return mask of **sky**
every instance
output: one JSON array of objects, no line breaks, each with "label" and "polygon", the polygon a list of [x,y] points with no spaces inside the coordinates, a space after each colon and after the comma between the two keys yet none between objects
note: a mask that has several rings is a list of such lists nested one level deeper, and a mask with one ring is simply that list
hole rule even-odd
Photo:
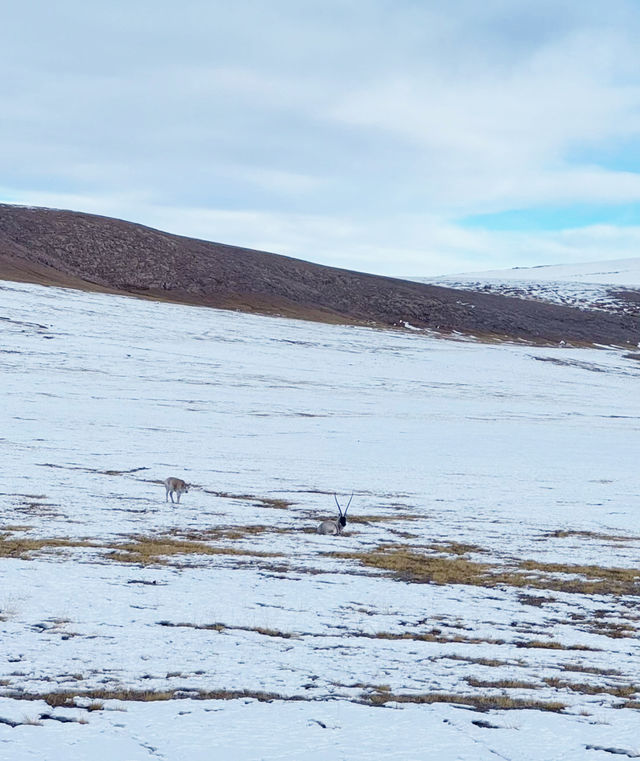
[{"label": "sky", "polygon": [[4,5],[0,33],[0,201],[78,210],[118,217],[176,233],[276,252],[321,263],[382,274],[414,276],[640,256],[640,2],[636,0],[397,0],[233,0],[126,0],[92,3],[81,0],[24,0]]}]

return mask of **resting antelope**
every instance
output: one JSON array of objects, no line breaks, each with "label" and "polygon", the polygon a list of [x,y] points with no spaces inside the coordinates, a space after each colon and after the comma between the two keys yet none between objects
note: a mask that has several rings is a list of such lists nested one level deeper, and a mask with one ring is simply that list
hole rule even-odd
[{"label": "resting antelope", "polygon": [[339,513],[337,520],[325,520],[320,523],[317,528],[317,533],[328,535],[340,535],[347,522],[346,514],[353,497],[353,492],[344,511],[342,511],[336,495],[334,493],[334,497]]},{"label": "resting antelope", "polygon": [[189,490],[189,485],[179,478],[171,477],[165,479],[164,483],[166,491],[166,497],[165,501],[168,501],[170,496],[172,504],[174,503],[173,494],[177,494],[177,503],[179,504],[182,493],[187,493]]}]

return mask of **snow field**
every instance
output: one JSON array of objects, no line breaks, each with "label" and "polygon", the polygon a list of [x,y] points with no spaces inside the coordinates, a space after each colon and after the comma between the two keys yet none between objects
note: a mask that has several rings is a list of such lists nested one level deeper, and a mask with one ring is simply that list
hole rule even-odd
[{"label": "snow field", "polygon": [[[1,555],[0,629],[5,657],[0,670],[0,717],[19,725],[0,724],[0,757],[165,759],[226,757],[237,759],[315,759],[606,759],[612,754],[596,747],[638,752],[637,712],[611,690],[633,686],[639,667],[637,594],[585,594],[528,587],[409,583],[335,551],[360,556],[384,545],[452,557],[451,543],[475,545],[464,557],[500,570],[522,561],[636,569],[640,542],[637,454],[640,407],[638,363],[613,350],[548,349],[439,340],[421,334],[338,327],[7,283],[0,288],[1,363],[6,413],[0,444],[3,466],[1,535],[7,541],[64,539],[29,555]],[[383,694],[490,696],[568,705],[564,714],[538,710],[476,712],[468,706],[387,702],[385,708],[356,702]],[[174,693],[174,699],[152,702],[104,700],[104,710],[50,707],[39,697],[60,690],[82,694],[128,690]],[[117,547],[161,537],[202,543],[228,554],[179,553],[143,563],[127,561]],[[347,533],[339,538],[315,535],[317,521],[334,515],[333,493],[347,497],[354,492]],[[162,480],[172,474],[194,484],[178,506],[165,503]],[[217,691],[274,694],[272,702],[188,698]],[[603,688],[594,694],[548,683],[552,679]],[[42,714],[80,719],[85,723],[38,719]]]}]

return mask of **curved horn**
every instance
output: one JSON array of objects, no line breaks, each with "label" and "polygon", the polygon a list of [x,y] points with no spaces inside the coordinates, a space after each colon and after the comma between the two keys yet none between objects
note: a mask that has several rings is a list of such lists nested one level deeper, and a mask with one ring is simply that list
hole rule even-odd
[{"label": "curved horn", "polygon": [[334,492],[334,499],[338,508],[339,514],[341,517],[343,513],[342,512],[341,507],[337,498],[337,496]]}]

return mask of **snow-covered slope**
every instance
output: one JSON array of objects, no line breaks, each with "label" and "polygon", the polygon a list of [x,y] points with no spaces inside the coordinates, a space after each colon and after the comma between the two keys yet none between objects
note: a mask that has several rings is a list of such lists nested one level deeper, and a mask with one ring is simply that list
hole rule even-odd
[{"label": "snow-covered slope", "polygon": [[[637,459],[640,406],[638,361],[614,351],[551,349],[445,341],[410,333],[322,325],[34,286],[0,283],[0,356],[4,409],[0,448],[2,467],[0,535],[0,757],[14,760],[211,759],[412,759],[604,761],[617,749],[631,756],[638,748],[640,481]],[[314,532],[318,519],[334,515],[333,493],[353,498],[347,532],[338,538]],[[193,483],[179,506],[166,503],[161,481],[172,474]]]},{"label": "snow-covered slope", "polygon": [[531,282],[551,282],[591,283],[603,285],[615,285],[633,288],[640,288],[640,257],[617,260],[603,261],[586,263],[529,267],[519,267],[507,270],[498,270],[473,273],[467,273],[449,276],[453,278],[470,279],[533,281]]},{"label": "snow-covered slope", "polygon": [[640,317],[640,257],[626,259],[566,265],[556,265],[454,274],[449,276],[433,278],[411,278],[417,281],[470,290],[477,290],[558,303],[582,308],[621,312]]}]

